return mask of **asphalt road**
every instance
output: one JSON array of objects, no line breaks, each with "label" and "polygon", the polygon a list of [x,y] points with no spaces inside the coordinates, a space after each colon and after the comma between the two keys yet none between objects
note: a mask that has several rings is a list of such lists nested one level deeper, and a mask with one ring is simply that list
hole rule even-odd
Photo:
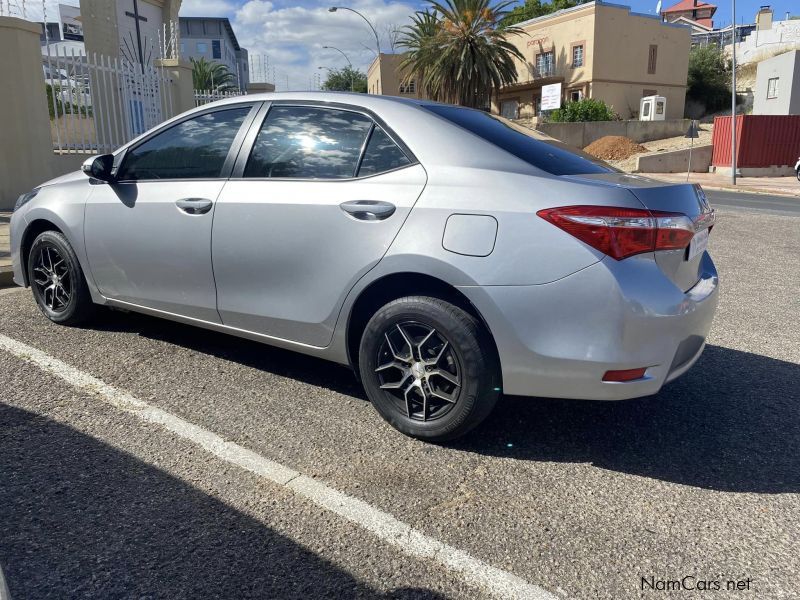
[{"label": "asphalt road", "polygon": [[[75,373],[87,373],[136,398],[398,518],[416,532],[543,589],[557,598],[797,598],[800,575],[800,318],[800,231],[796,218],[722,208],[709,244],[720,270],[723,296],[706,352],[693,369],[653,398],[611,403],[505,397],[488,422],[465,439],[438,447],[398,435],[376,415],[347,369],[227,336],[140,316],[105,311],[91,328],[71,329],[50,324],[38,313],[28,292],[0,292],[0,333],[74,367],[72,384],[28,356],[0,350],[0,562],[13,598],[476,598],[502,595],[472,581],[458,565],[404,551],[405,539],[394,544],[289,488],[231,464],[165,427],[109,404],[107,389]],[[721,582],[721,592],[642,590],[642,580],[680,580]],[[725,592],[729,579],[750,589]]]},{"label": "asphalt road", "polygon": [[774,195],[758,194],[706,189],[705,193],[714,207],[722,207],[744,209],[762,212],[792,216],[800,216],[800,197],[793,197]]}]

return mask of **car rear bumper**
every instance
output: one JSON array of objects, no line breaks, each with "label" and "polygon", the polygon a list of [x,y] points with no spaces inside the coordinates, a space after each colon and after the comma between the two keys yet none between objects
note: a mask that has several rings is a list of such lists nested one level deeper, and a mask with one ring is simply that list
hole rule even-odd
[{"label": "car rear bumper", "polygon": [[[685,373],[702,353],[718,302],[718,275],[710,256],[706,252],[702,259],[700,280],[687,292],[680,290],[663,273],[649,254],[620,261],[606,259],[555,282],[532,286],[467,286],[459,288],[473,303],[487,322],[498,348],[502,369],[504,393],[517,395],[604,400],[618,400],[656,394],[665,383]],[[606,371],[632,369],[646,367],[645,377],[629,382],[603,382]]]}]

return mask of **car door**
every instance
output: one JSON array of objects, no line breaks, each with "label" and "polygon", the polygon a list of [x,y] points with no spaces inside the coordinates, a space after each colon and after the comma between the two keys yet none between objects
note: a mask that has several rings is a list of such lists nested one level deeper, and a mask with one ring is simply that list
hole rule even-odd
[{"label": "car door", "polygon": [[343,300],[356,281],[381,260],[426,184],[426,173],[410,152],[385,124],[361,110],[350,107],[274,103],[261,109],[267,113],[259,127],[260,115],[251,128],[231,178],[222,191],[216,208],[212,246],[220,315],[225,325],[319,347],[329,344]]},{"label": "car door", "polygon": [[94,185],[87,202],[85,216],[85,241],[92,275],[103,296],[124,302],[216,323],[221,322],[216,307],[216,294],[211,261],[211,230],[215,202],[233,165],[246,129],[245,124],[255,116],[258,108],[252,102],[202,112],[170,125],[127,150],[116,168],[117,183]]}]

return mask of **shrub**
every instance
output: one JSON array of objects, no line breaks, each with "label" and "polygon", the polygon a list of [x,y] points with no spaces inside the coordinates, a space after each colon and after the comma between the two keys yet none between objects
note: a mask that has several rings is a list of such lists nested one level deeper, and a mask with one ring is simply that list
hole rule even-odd
[{"label": "shrub", "polygon": [[55,107],[54,109],[53,92],[53,88],[50,84],[46,84],[46,89],[47,103],[49,114],[51,120],[55,118],[57,110],[58,116],[62,116],[64,112],[64,107],[62,101],[57,97],[55,103]]},{"label": "shrub", "polygon": [[718,46],[714,44],[704,46],[697,46],[691,49],[689,57],[687,88],[687,98],[705,105],[706,112],[712,113],[731,105],[731,73],[729,61]]},{"label": "shrub", "polygon": [[602,100],[587,98],[577,101],[572,101],[568,102],[560,108],[553,111],[549,116],[549,120],[553,122],[582,122],[605,121],[615,120],[618,118],[609,106]]}]

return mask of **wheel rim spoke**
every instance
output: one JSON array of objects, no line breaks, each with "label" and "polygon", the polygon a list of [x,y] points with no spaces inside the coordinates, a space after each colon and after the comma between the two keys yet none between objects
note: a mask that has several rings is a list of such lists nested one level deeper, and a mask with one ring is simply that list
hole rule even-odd
[{"label": "wheel rim spoke", "polygon": [[437,369],[430,371],[427,375],[428,379],[435,376],[440,377],[457,387],[460,387],[460,382],[458,378],[454,375],[447,371],[442,369]]},{"label": "wheel rim spoke", "polygon": [[408,360],[413,362],[414,356],[413,352],[414,346],[401,326],[398,324],[396,327],[398,331],[399,331],[405,342],[409,348],[409,355]]},{"label": "wheel rim spoke", "polygon": [[71,299],[72,289],[69,264],[67,258],[62,255],[56,247],[48,244],[43,246],[39,249],[34,262],[31,275],[32,284],[36,287],[42,305],[54,312],[60,312],[66,309]]},{"label": "wheel rim spoke", "polygon": [[454,348],[441,332],[429,325],[415,321],[402,321],[392,325],[384,332],[383,341],[378,349],[377,366],[374,370],[380,388],[394,401],[398,411],[413,420],[425,422],[442,417],[456,404],[462,387],[460,362]]}]

